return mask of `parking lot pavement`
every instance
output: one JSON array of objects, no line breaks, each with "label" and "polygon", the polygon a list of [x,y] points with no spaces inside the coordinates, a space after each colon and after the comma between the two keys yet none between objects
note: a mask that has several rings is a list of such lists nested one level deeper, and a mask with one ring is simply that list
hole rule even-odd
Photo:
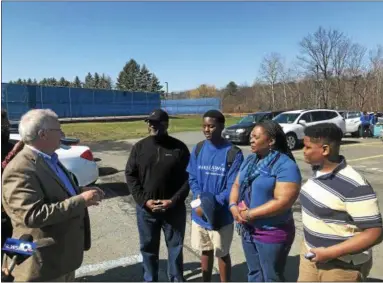
[{"label": "parking lot pavement", "polygon": [[[106,199],[100,206],[91,208],[90,213],[92,225],[92,238],[93,244],[92,249],[85,254],[83,266],[76,272],[77,280],[86,281],[142,281],[141,257],[139,251],[139,244],[135,213],[135,205],[124,182],[124,169],[132,144],[138,140],[128,140],[113,143],[95,144],[91,145],[95,158],[99,159],[100,178],[97,183],[106,193]],[[383,142],[375,139],[368,140],[350,139],[345,139],[342,149],[342,153],[347,159],[349,164],[353,166],[367,178],[377,193],[381,210],[383,210]],[[297,235],[288,260],[286,271],[287,281],[296,281],[299,262],[299,249],[302,239],[302,228],[299,202],[294,207],[294,216],[297,228]],[[188,281],[201,281],[198,254],[190,248],[190,214],[188,214],[186,230],[184,255],[185,267],[185,276]],[[235,234],[231,249],[233,269],[233,281],[247,281],[246,276],[247,270],[239,237]],[[370,279],[383,281],[383,270],[378,266],[383,266],[383,243],[374,248],[374,265],[370,273]],[[190,149],[204,137],[200,133],[192,132],[188,133],[180,133],[173,135],[184,141]],[[303,150],[295,150],[294,154],[300,167],[304,179],[308,178],[311,173],[310,167],[303,161]],[[160,281],[166,281],[166,248],[163,240],[161,240],[160,259]],[[248,146],[241,146],[245,155],[250,153]],[[216,268],[214,281],[219,281]],[[191,202],[189,197],[187,205]]]}]

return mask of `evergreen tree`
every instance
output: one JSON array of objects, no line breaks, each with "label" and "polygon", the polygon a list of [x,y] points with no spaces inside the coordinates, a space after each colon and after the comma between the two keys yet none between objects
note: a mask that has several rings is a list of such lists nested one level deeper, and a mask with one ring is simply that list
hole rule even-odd
[{"label": "evergreen tree", "polygon": [[134,91],[138,90],[138,84],[137,86],[139,76],[140,68],[140,67],[137,62],[133,59],[130,60],[130,61],[126,63],[123,69],[119,74],[118,78],[117,79],[117,89],[121,90],[125,90]]},{"label": "evergreen tree", "polygon": [[94,75],[94,88],[101,88],[100,85],[100,77],[98,73],[96,72]]},{"label": "evergreen tree", "polygon": [[150,91],[153,92],[162,93],[163,95],[164,91],[162,91],[163,86],[160,83],[157,77],[153,74],[152,73],[152,78],[150,84]]},{"label": "evergreen tree", "polygon": [[108,90],[112,89],[112,81],[110,77],[105,75],[106,74],[102,74],[102,76],[100,78],[100,87],[98,87],[102,89],[106,89]]},{"label": "evergreen tree", "polygon": [[73,87],[77,88],[81,88],[82,86],[82,84],[78,76],[76,76],[72,84]]},{"label": "evergreen tree", "polygon": [[91,73],[89,71],[85,78],[84,87],[85,88],[94,88],[94,79]]},{"label": "evergreen tree", "polygon": [[142,65],[138,78],[138,82],[137,86],[138,90],[143,91],[151,91],[150,85],[151,86],[152,75],[147,68],[144,63],[144,65]]},{"label": "evergreen tree", "polygon": [[64,87],[68,87],[70,86],[70,82],[68,81],[63,77],[61,77],[57,85],[60,86]]}]

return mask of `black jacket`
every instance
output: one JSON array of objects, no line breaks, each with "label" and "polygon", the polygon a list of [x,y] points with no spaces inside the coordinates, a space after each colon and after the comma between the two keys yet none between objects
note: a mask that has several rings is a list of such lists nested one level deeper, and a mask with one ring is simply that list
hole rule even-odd
[{"label": "black jacket", "polygon": [[[1,228],[1,247],[3,247],[6,239],[12,237],[13,231],[13,229],[10,218],[2,208],[1,211],[1,223],[2,221]],[[13,149],[14,145],[8,141],[3,141],[2,139],[1,150],[1,162],[3,162],[8,154]],[[1,168],[1,178],[3,173],[3,168]],[[3,259],[3,256],[4,252],[2,251],[1,250],[1,255]]]},{"label": "black jacket", "polygon": [[143,139],[134,145],[127,163],[125,172],[127,184],[136,203],[144,208],[146,202],[151,199],[155,200],[160,199],[171,199],[174,205],[176,205],[184,202],[189,193],[188,174],[186,170],[190,157],[190,153],[186,145],[179,140],[170,136],[164,136],[160,139],[153,136],[150,136]]}]

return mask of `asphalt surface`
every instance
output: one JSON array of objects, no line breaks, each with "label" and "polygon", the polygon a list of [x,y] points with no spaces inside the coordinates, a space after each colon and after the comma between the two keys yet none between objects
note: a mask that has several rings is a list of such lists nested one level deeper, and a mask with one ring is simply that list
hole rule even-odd
[{"label": "asphalt surface", "polygon": [[[121,281],[130,282],[143,280],[137,228],[135,213],[135,205],[124,182],[124,169],[132,144],[138,140],[123,141],[94,144],[90,145],[100,168],[100,178],[97,183],[106,193],[106,199],[97,207],[90,208],[93,246],[85,255],[83,265],[76,273],[77,281]],[[377,193],[382,213],[383,211],[383,142],[377,139],[362,140],[358,139],[345,139],[342,148],[342,153],[351,165],[361,172],[369,181]],[[302,241],[302,229],[300,207],[298,202],[294,207],[294,216],[297,228],[297,233],[294,244],[290,253],[286,269],[286,281],[296,281],[298,270],[300,245]],[[189,281],[202,281],[198,254],[190,248],[190,214],[188,213],[184,246],[185,278]],[[233,270],[232,281],[247,281],[247,269],[239,237],[235,233],[231,251]],[[383,281],[383,243],[374,248],[374,264],[369,277],[370,281]],[[203,139],[202,134],[197,132],[176,133],[174,136],[184,141],[190,149],[199,141]],[[166,281],[166,261],[167,255],[166,248],[162,235],[160,254],[160,268],[159,281]],[[300,167],[304,179],[308,178],[311,173],[310,167],[304,162],[302,150],[295,150],[294,154]],[[213,281],[220,281],[217,272],[217,262],[215,262]],[[250,153],[248,146],[241,146],[245,155]],[[189,198],[187,204],[191,203]]]}]

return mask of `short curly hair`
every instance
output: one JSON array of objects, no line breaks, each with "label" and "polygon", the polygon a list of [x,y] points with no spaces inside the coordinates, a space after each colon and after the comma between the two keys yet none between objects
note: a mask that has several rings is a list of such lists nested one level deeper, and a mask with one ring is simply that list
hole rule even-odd
[{"label": "short curly hair", "polygon": [[315,143],[322,142],[328,144],[332,144],[338,146],[340,145],[343,137],[343,133],[342,131],[336,124],[332,123],[322,123],[306,127],[304,131],[305,136],[309,137],[311,141]]},{"label": "short curly hair", "polygon": [[225,117],[219,110],[211,109],[213,110],[208,110],[203,116],[203,118],[212,118],[216,120],[219,123],[225,124]]}]

